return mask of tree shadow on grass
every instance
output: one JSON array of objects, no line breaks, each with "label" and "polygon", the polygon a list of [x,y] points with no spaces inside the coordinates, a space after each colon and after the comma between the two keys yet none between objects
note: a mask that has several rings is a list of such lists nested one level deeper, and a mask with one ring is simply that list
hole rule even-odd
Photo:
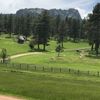
[{"label": "tree shadow on grass", "polygon": [[100,59],[100,55],[96,56],[97,55],[86,55],[86,57],[94,59]]},{"label": "tree shadow on grass", "polygon": [[42,49],[36,49],[32,50],[29,50],[29,52],[48,52],[50,51],[46,50],[45,51]]}]

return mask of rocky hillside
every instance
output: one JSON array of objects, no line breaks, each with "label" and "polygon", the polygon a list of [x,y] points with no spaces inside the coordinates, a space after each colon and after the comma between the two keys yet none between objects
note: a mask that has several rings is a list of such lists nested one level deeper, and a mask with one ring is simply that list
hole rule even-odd
[{"label": "rocky hillside", "polygon": [[[49,15],[55,17],[58,15],[60,15],[62,19],[66,18],[67,17],[65,16],[70,17],[81,20],[81,17],[78,10],[72,8],[67,10],[58,9],[54,9],[48,10]],[[21,15],[25,15],[30,14],[34,16],[37,16],[42,13],[45,9],[35,8],[31,8],[33,9],[21,9],[16,12],[16,14],[20,16]]]}]

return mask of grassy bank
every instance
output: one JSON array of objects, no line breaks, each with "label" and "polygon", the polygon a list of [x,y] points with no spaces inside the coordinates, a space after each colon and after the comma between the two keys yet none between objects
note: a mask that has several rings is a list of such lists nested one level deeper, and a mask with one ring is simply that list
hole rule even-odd
[{"label": "grassy bank", "polygon": [[70,74],[61,74],[55,73],[57,74],[52,73],[51,75],[51,73],[31,72],[26,72],[16,71],[14,72],[9,70],[4,71],[4,69],[1,69],[0,74],[0,92],[5,93],[22,96],[23,97],[28,98],[28,100],[32,99],[33,100],[99,100],[100,96],[100,79],[95,77],[86,77],[80,76],[80,77],[76,75]]}]

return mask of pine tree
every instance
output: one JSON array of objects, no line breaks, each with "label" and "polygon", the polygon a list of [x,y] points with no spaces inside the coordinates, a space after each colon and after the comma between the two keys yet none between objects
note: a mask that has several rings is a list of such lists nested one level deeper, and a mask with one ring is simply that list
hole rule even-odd
[{"label": "pine tree", "polygon": [[8,20],[8,16],[6,15],[4,15],[4,29],[7,34],[7,28]]},{"label": "pine tree", "polygon": [[0,33],[4,31],[4,21],[3,14],[0,14]]},{"label": "pine tree", "polygon": [[4,64],[8,56],[7,55],[7,51],[4,47],[1,51],[0,56],[3,62]]},{"label": "pine tree", "polygon": [[87,19],[84,18],[80,24],[80,38],[83,39],[87,39],[87,33],[88,23]]},{"label": "pine tree", "polygon": [[8,18],[7,31],[7,33],[8,31],[10,38],[13,32],[13,15],[11,13]]},{"label": "pine tree", "polygon": [[98,56],[98,51],[100,43],[100,3],[99,3],[94,7],[93,12],[93,14],[90,14],[89,19],[89,23],[90,27],[88,31],[89,31],[89,38],[88,36],[90,42],[91,40],[92,42],[92,47],[94,43],[95,45],[96,56],[97,54]]},{"label": "pine tree", "polygon": [[56,18],[56,34],[60,33],[59,32],[59,29],[61,21],[60,15],[59,14]]},{"label": "pine tree", "polygon": [[45,52],[45,48],[48,42],[50,34],[49,36],[49,32],[50,31],[49,24],[49,16],[47,11],[44,11],[39,17],[38,21],[36,25],[36,35],[38,47],[39,50],[39,45],[42,44],[43,44],[43,49]]},{"label": "pine tree", "polygon": [[31,16],[29,14],[24,18],[26,19],[25,24],[25,31],[24,35],[27,37],[28,36],[31,34],[31,27],[32,29],[31,22]]},{"label": "pine tree", "polygon": [[76,42],[77,39],[79,39],[79,35],[80,25],[80,21],[75,19],[73,19],[72,22],[72,37],[74,42]]},{"label": "pine tree", "polygon": [[61,43],[61,47],[63,48],[64,37],[66,33],[66,24],[64,20],[62,21],[61,22],[59,26],[58,41],[58,43]]}]

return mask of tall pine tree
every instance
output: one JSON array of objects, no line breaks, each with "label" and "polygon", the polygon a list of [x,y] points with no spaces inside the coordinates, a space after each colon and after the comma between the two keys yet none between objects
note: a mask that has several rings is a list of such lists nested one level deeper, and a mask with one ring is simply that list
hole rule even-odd
[{"label": "tall pine tree", "polygon": [[49,32],[50,31],[49,24],[49,16],[47,11],[46,10],[44,11],[43,12],[39,17],[39,19],[36,26],[36,34],[38,47],[39,50],[39,45],[42,44],[43,44],[43,50],[45,51],[46,46],[48,42],[50,34],[49,36]]},{"label": "tall pine tree", "polygon": [[100,3],[99,3],[94,7],[93,12],[93,14],[90,14],[89,19],[89,23],[90,27],[88,31],[89,31],[89,41],[92,41],[92,47],[94,43],[95,45],[96,56],[97,55],[98,55],[99,48],[100,42]]}]

